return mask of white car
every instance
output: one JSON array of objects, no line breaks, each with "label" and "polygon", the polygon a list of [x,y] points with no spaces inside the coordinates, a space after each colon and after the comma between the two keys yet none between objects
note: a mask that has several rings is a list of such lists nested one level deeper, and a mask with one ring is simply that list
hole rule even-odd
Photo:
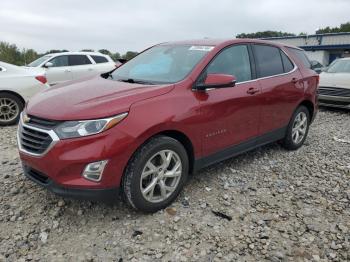
[{"label": "white car", "polygon": [[116,68],[117,64],[107,55],[95,52],[65,52],[61,53],[48,54],[39,58],[26,66],[29,67],[39,67],[45,69],[49,85],[53,85],[67,81],[77,79],[88,76],[91,76],[108,72]]},{"label": "white car", "polygon": [[46,83],[45,70],[39,69],[27,69],[13,65],[2,62],[0,62],[0,126],[10,125],[18,122],[20,115],[20,113],[23,109],[26,101],[32,96],[42,90],[49,87]]},{"label": "white car", "polygon": [[319,104],[324,106],[344,108],[350,109],[350,58],[342,58],[334,61],[325,71],[320,74],[319,95]]}]

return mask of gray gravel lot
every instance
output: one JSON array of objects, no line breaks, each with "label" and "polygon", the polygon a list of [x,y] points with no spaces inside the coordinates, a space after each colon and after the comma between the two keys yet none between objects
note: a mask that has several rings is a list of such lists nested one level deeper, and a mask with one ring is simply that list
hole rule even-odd
[{"label": "gray gravel lot", "polygon": [[63,199],[48,192],[24,178],[16,150],[16,127],[0,128],[0,261],[193,261],[350,261],[350,112],[323,110],[319,113],[312,127],[305,145],[299,151],[287,152],[277,144],[272,144],[210,167],[193,176],[184,191],[169,209],[148,215],[133,211],[120,202],[110,206],[102,204]]}]

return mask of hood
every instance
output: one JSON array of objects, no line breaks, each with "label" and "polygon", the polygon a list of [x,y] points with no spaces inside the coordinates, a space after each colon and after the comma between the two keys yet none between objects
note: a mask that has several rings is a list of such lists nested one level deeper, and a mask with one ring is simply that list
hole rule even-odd
[{"label": "hood", "polygon": [[97,76],[68,82],[47,89],[31,98],[26,107],[26,113],[30,115],[52,120],[81,120],[102,118],[129,111],[130,106],[136,102],[164,94],[172,90],[173,85],[142,85],[109,80]]},{"label": "hood", "polygon": [[332,73],[322,72],[320,75],[320,82],[319,86],[328,87],[348,88],[350,89],[350,73]]}]

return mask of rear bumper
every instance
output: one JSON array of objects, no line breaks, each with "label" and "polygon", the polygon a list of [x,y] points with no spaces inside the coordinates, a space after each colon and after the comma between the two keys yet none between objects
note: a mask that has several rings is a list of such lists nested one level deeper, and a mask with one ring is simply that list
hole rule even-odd
[{"label": "rear bumper", "polygon": [[68,198],[83,200],[88,200],[98,202],[112,203],[119,199],[120,195],[120,191],[119,187],[110,188],[104,189],[91,189],[71,188],[62,186],[57,184],[51,179],[44,174],[36,170],[35,170],[28,166],[23,165],[24,175],[29,179],[37,184],[58,195],[63,197]]}]

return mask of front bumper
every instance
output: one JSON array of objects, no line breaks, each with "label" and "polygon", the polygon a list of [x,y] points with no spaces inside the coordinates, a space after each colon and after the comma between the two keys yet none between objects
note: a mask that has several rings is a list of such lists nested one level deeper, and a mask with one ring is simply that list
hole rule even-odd
[{"label": "front bumper", "polygon": [[99,202],[112,203],[120,197],[120,192],[119,187],[112,188],[98,189],[81,189],[64,187],[57,184],[51,179],[44,174],[36,170],[35,170],[28,166],[23,166],[24,173],[26,177],[37,184],[58,195],[66,198],[70,198],[83,200],[87,200]]},{"label": "front bumper", "polygon": [[[97,200],[115,199],[118,193],[124,169],[133,152],[135,145],[135,139],[122,131],[120,127],[116,128],[112,128],[99,134],[80,138],[63,140],[53,139],[52,143],[48,147],[48,149],[39,154],[33,154],[21,145],[23,137],[21,130],[22,127],[33,128],[31,125],[24,123],[22,118],[19,124],[18,139],[19,153],[26,176],[38,184],[57,194],[62,196],[82,199]],[[97,181],[88,180],[82,176],[82,174],[87,164],[103,160],[109,160],[104,169],[101,180]],[[33,169],[39,176],[28,173]],[[50,131],[39,129],[43,132],[49,133]],[[35,133],[32,135],[44,135],[41,133],[39,134]]]},{"label": "front bumper", "polygon": [[335,96],[323,95],[319,95],[318,98],[319,105],[323,106],[334,107],[339,108],[350,109],[350,97]]}]

